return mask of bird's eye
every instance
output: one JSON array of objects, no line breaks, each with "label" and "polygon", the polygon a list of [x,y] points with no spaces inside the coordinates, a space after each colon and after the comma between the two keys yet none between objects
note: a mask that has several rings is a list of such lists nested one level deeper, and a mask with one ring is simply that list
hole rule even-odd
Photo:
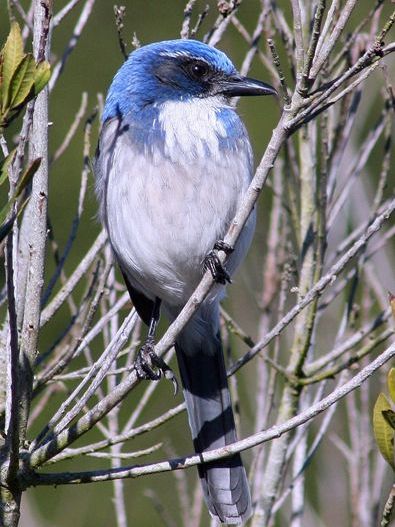
[{"label": "bird's eye", "polygon": [[196,63],[196,62],[191,64],[189,70],[191,74],[191,76],[197,79],[202,79],[209,71],[209,66],[203,63]]}]

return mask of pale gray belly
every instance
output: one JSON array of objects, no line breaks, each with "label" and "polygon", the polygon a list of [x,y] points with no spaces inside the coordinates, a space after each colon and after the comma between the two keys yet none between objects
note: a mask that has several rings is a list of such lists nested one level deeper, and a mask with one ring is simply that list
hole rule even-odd
[{"label": "pale gray belly", "polygon": [[[117,169],[111,172],[107,189],[107,220],[110,239],[117,257],[134,286],[151,298],[157,296],[170,304],[182,304],[187,300],[202,277],[202,261],[218,239],[222,239],[226,233],[248,184],[249,177],[242,159],[235,159],[231,162],[205,161],[203,165],[176,166],[163,158],[160,163],[147,164],[146,158],[141,157],[128,166],[121,162],[116,163]],[[232,271],[248,247],[253,228],[251,220],[230,263]]]}]

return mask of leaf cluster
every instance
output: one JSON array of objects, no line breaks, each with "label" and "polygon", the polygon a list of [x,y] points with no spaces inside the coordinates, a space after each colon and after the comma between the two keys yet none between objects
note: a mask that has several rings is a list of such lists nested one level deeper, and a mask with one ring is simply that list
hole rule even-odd
[{"label": "leaf cluster", "polygon": [[23,107],[41,91],[47,83],[50,77],[50,64],[46,61],[36,62],[32,54],[24,52],[22,35],[18,22],[13,22],[6,42],[0,53],[0,129],[7,127],[12,120],[15,119]]},{"label": "leaf cluster", "polygon": [[[36,62],[32,54],[24,52],[23,40],[19,24],[13,21],[5,44],[0,52],[0,132],[12,122],[26,105],[31,100],[44,88],[50,77],[50,65],[47,61]],[[18,213],[22,211],[26,203],[23,199],[23,191],[31,180],[41,163],[41,158],[37,158],[25,169],[8,203],[0,211],[0,243],[10,231],[17,214],[13,209],[16,201],[22,199],[22,204]],[[16,148],[0,162],[0,187],[7,182],[10,168],[15,159]]]}]

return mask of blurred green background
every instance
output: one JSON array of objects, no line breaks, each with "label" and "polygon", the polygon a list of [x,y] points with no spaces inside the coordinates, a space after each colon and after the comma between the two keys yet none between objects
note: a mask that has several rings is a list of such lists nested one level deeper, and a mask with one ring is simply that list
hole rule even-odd
[{"label": "blurred green background", "polygon": [[[91,16],[76,48],[71,55],[50,99],[50,148],[52,154],[61,143],[80,105],[82,91],[88,94],[88,115],[97,104],[97,94],[105,94],[113,76],[123,60],[118,43],[114,19],[113,2],[97,0]],[[112,498],[112,483],[101,484],[31,489],[25,494],[22,527],[82,527],[115,525]],[[67,151],[51,170],[50,179],[49,212],[54,234],[62,250],[67,239],[76,210],[83,162],[83,134],[81,126]],[[260,217],[253,248],[226,301],[227,306],[250,334],[255,337],[259,312],[258,305],[265,240],[265,222],[272,194],[268,189],[260,200]],[[125,0],[126,12],[123,34],[131,52],[131,42],[134,32],[142,44],[160,40],[178,38],[183,18],[184,0]],[[174,474],[167,473],[124,482],[130,525],[146,526],[162,525],[145,494],[146,490],[152,488],[161,497],[163,505],[177,518]],[[273,99],[246,98],[240,101],[239,110],[250,132],[256,160],[260,159],[279,114],[279,108]],[[190,453],[192,449],[186,417],[182,414],[149,436],[149,445],[145,437],[132,443],[130,450],[145,448],[160,441],[175,449],[178,455]],[[93,178],[90,174],[88,195],[77,239],[66,266],[67,274],[73,270],[98,233],[99,226],[95,218],[96,206],[93,191]],[[52,45],[52,63],[62,57],[84,4],[80,4],[54,31]],[[239,68],[247,50],[247,45],[231,23],[218,47],[227,53]],[[333,456],[333,447],[327,443],[324,448],[330,477],[339,479],[336,498],[345,504],[347,491],[341,459]],[[144,418],[156,415],[181,401],[180,394],[174,401],[169,385],[161,383],[151,407],[143,414]],[[251,432],[254,412],[254,400],[253,385],[249,384],[248,392],[243,389],[242,436]],[[254,29],[260,6],[260,0],[245,0],[237,15],[251,34]],[[40,351],[45,351],[65,326],[64,311],[60,312],[40,339]],[[55,466],[57,470],[76,470],[109,466],[105,460],[90,458],[77,465],[71,462]],[[216,0],[202,1],[198,0],[195,13],[201,11],[206,4],[210,4],[210,11],[198,37],[202,36],[216,18]],[[0,2],[0,41],[3,42],[8,30],[8,19],[5,0]],[[270,80],[260,61],[255,60],[249,75],[264,80]],[[330,520],[337,525],[344,525],[343,507],[330,513]],[[252,361],[243,372],[243,378],[254,381],[255,365]],[[51,398],[48,408],[48,415],[65,396],[59,394]],[[135,390],[129,400],[132,408],[145,386]],[[317,485],[310,488],[310,498],[326,491]],[[192,484],[197,481],[196,470],[188,470],[187,479]],[[93,154],[98,131],[98,120],[96,120],[92,139]],[[47,270],[48,278],[54,269],[53,260],[49,258]],[[149,459],[163,459],[167,453],[162,451],[153,455]],[[67,3],[55,1],[55,14]],[[38,431],[43,424],[42,419],[31,432]],[[368,10],[371,2],[366,2],[359,9]],[[89,439],[98,439],[99,435],[91,432]],[[17,130],[16,126],[7,134],[10,138]],[[123,405],[124,418],[127,418],[127,405]],[[368,119],[374,120],[374,108]],[[95,351],[100,353],[100,344]],[[313,465],[312,470],[320,470]]]}]

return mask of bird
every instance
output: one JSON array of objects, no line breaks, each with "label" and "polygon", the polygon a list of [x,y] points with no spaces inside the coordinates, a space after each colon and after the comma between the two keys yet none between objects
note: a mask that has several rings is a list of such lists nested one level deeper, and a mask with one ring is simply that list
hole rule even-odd
[{"label": "bird", "polygon": [[[255,210],[251,214],[234,247],[227,246],[223,240],[253,176],[253,155],[247,131],[231,102],[232,97],[276,94],[276,90],[267,83],[242,76],[225,53],[197,40],[178,39],[151,43],[134,50],[116,73],[108,90],[102,115],[102,124],[94,164],[95,188],[99,206],[99,216],[107,232],[112,249],[123,276],[133,304],[142,320],[149,326],[147,341],[140,351],[135,367],[140,378],[156,379],[172,370],[155,355],[155,332],[161,308],[171,322],[176,318],[199,283],[205,270],[210,270],[215,280],[214,287],[176,339],[175,348],[192,437],[196,453],[229,445],[237,440],[236,430],[221,341],[219,306],[227,284],[244,258],[251,243],[255,226]],[[230,457],[197,466],[208,511],[218,522],[229,525],[242,523],[250,517],[252,508],[248,479],[239,453]],[[226,268],[220,263],[219,250],[228,253]]]}]

